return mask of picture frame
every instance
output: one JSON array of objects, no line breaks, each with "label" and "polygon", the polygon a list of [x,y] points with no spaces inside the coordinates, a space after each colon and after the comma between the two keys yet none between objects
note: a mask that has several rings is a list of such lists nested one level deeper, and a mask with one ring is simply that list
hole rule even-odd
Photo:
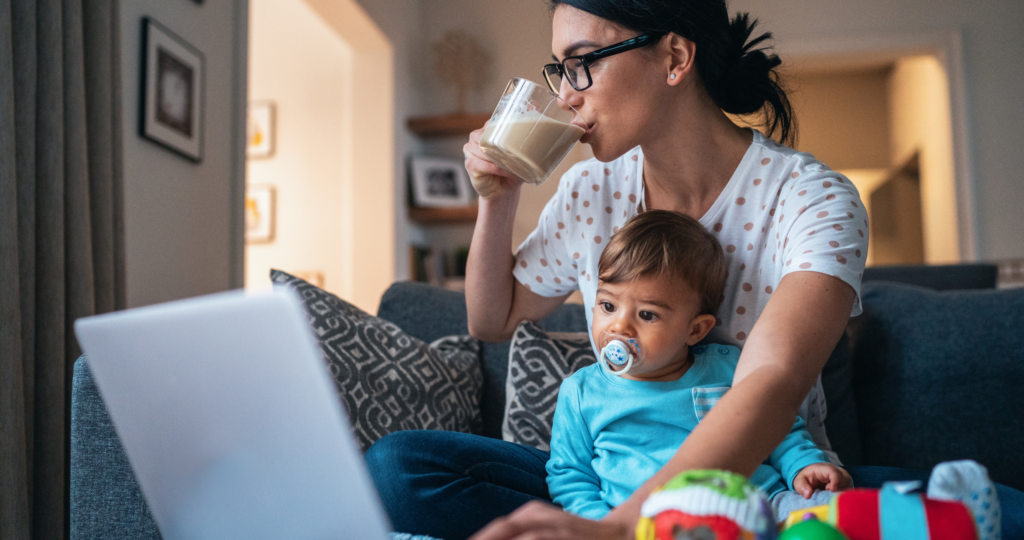
[{"label": "picture frame", "polygon": [[201,52],[152,18],[144,17],[142,32],[142,80],[140,86],[140,135],[197,163],[202,161],[205,70],[205,57]]},{"label": "picture frame", "polygon": [[250,103],[248,112],[247,127],[247,158],[252,159],[263,159],[272,157],[275,151],[275,138],[276,104],[272,101],[258,101]]},{"label": "picture frame", "polygon": [[273,185],[251,185],[247,187],[245,199],[245,239],[248,244],[272,243],[275,236],[276,212],[276,191]]},{"label": "picture frame", "polygon": [[412,203],[418,207],[451,207],[466,206],[472,204],[474,191],[465,168],[463,160],[428,157],[413,157],[410,166],[411,171]]}]

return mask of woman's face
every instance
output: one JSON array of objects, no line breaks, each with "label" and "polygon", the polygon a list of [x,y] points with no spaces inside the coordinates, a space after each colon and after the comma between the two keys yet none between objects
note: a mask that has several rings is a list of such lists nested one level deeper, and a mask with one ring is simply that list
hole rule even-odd
[{"label": "woman's face", "polygon": [[[563,80],[560,94],[563,99],[579,111],[591,127],[580,141],[590,144],[595,156],[600,161],[612,161],[643,142],[643,137],[658,119],[658,103],[664,103],[671,88],[667,83],[669,65],[667,53],[662,54],[660,47],[657,45],[622,53],[599,60],[590,66],[593,85],[583,91],[575,91],[567,81]],[[620,27],[606,20],[564,4],[556,8],[553,19],[552,53],[558,62],[569,56],[581,55],[638,36],[635,32]]]}]

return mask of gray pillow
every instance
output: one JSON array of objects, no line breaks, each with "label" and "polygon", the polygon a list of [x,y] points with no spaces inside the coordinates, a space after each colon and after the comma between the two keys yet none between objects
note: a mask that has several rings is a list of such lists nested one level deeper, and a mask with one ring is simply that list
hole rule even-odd
[{"label": "gray pillow", "polygon": [[347,410],[361,448],[365,452],[373,442],[391,432],[415,429],[447,430],[478,434],[481,429],[480,403],[483,380],[479,357],[479,342],[468,335],[442,338],[429,345],[408,335],[394,324],[368,314],[324,290],[279,270],[271,270],[271,279],[275,285],[285,285],[294,288],[301,298],[342,401]]},{"label": "gray pillow", "polygon": [[591,345],[588,333],[548,333],[529,321],[523,321],[514,334],[510,348],[508,375],[506,385],[506,405],[502,428],[503,440],[527,445],[547,452],[550,448],[551,431],[559,387],[564,379],[583,367],[596,363],[596,358]]}]

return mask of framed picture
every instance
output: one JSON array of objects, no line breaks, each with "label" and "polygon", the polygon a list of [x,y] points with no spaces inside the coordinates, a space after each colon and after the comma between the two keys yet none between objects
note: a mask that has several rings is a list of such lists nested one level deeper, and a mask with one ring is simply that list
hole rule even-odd
[{"label": "framed picture", "polygon": [[247,126],[247,157],[251,159],[269,158],[273,155],[275,147],[275,119],[276,105],[271,101],[252,102],[249,107]]},{"label": "framed picture", "polygon": [[444,207],[463,206],[471,204],[473,200],[473,190],[462,160],[422,157],[414,157],[411,161],[411,177],[413,201],[414,205],[420,207]]},{"label": "framed picture", "polygon": [[141,135],[196,162],[202,159],[204,60],[202,53],[149,17],[143,19],[143,36],[140,129]]},{"label": "framed picture", "polygon": [[245,237],[247,243],[269,243],[273,241],[275,231],[276,195],[274,187],[270,185],[250,185],[247,189],[245,201],[245,220],[246,230]]}]

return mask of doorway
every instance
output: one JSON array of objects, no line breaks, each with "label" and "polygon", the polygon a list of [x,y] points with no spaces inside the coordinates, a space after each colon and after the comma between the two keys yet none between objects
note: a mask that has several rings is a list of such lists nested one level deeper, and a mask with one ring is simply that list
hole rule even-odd
[{"label": "doorway", "polygon": [[[262,112],[262,131],[250,128],[250,157],[247,163],[247,233],[245,282],[247,288],[269,287],[269,270],[275,267],[307,280],[374,314],[381,296],[394,279],[393,62],[390,42],[354,0],[251,0],[249,31],[249,80],[250,126],[258,107]],[[364,73],[373,73],[373,85],[365,84]]]}]

